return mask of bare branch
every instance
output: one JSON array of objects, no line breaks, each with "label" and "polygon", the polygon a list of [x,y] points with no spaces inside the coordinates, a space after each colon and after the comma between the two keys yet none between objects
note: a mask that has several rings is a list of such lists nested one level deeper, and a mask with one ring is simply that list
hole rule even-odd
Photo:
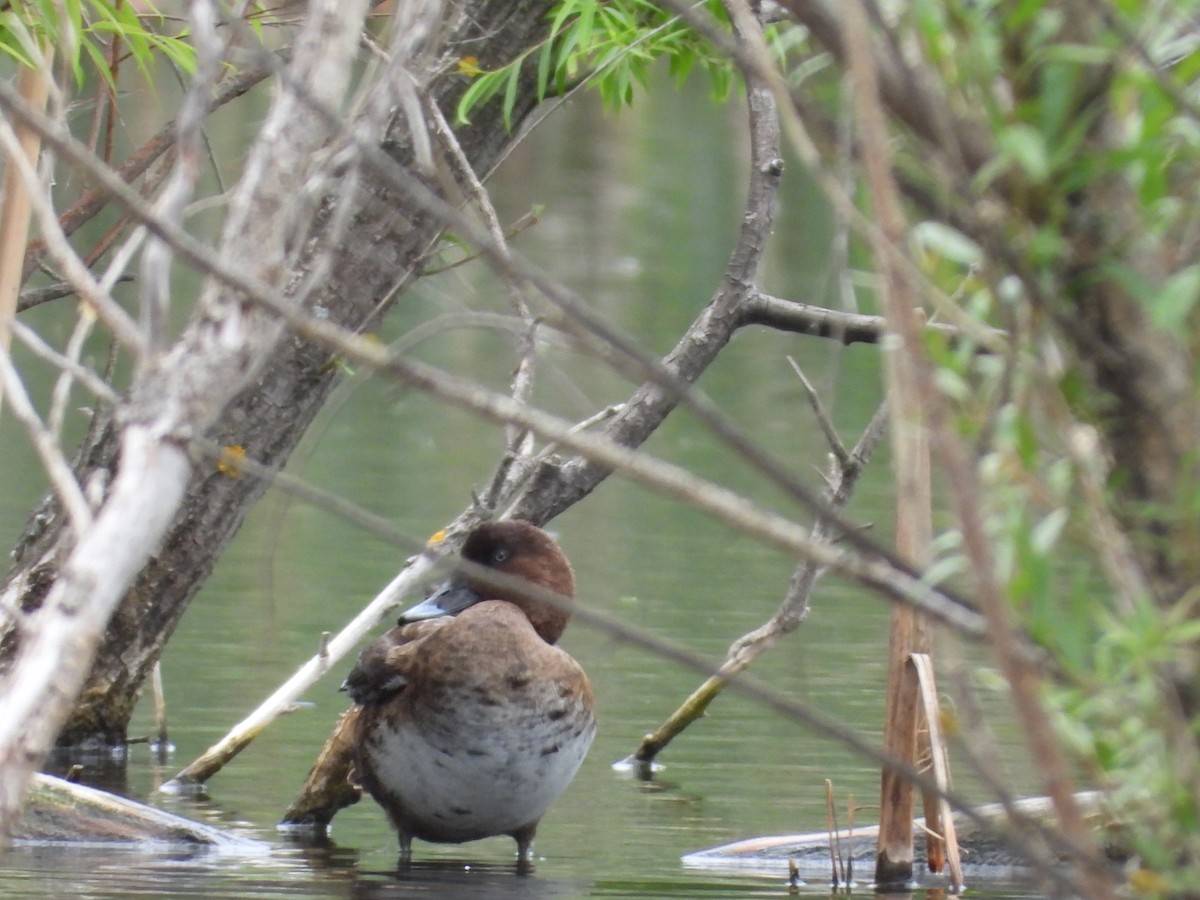
[{"label": "bare branch", "polygon": [[[176,123],[170,122],[147,141],[113,171],[120,181],[131,183],[147,171],[150,166],[173,147],[177,134]],[[63,234],[69,236],[103,209],[113,196],[105,187],[99,187],[87,193],[60,217],[60,226]],[[242,96],[267,77],[273,69],[252,67],[223,81],[211,98],[209,105],[210,112]],[[28,278],[50,251],[44,241],[34,241],[30,246],[24,262],[22,278]],[[18,309],[23,310],[35,304],[23,301]],[[279,59],[287,59],[287,54],[281,54]]]},{"label": "bare branch", "polygon": [[68,514],[75,534],[80,535],[90,526],[92,519],[91,511],[80,487],[53,434],[41,422],[8,353],[4,352],[0,354],[0,385],[8,399],[14,415],[25,429],[55,490]]},{"label": "bare branch", "polygon": [[[84,301],[88,303],[111,330],[117,339],[137,353],[141,351],[142,341],[140,331],[128,316],[94,278],[69,245],[61,230],[48,198],[28,160],[19,150],[19,141],[7,116],[0,120],[0,142],[9,158],[10,167],[6,171],[16,172],[23,182],[33,211],[50,251],[69,282]],[[40,120],[32,125],[49,144],[45,130],[61,131],[58,126],[26,105],[24,100],[6,81],[0,84],[0,94],[6,94]]]},{"label": "bare branch", "polygon": [[[190,27],[197,53],[196,75],[183,97],[177,122],[178,135],[174,166],[154,206],[155,214],[166,221],[181,222],[185,206],[192,197],[201,169],[202,127],[207,111],[207,99],[220,73],[225,44],[217,34],[218,17],[215,3],[210,0],[196,0],[188,5]],[[141,279],[142,324],[149,353],[160,353],[163,349],[171,292],[170,282],[172,258],[171,247],[160,239],[151,238],[142,254]]]},{"label": "bare branch", "polygon": [[[653,761],[665,747],[703,714],[727,685],[729,678],[746,670],[756,658],[775,645],[779,639],[795,630],[807,618],[811,593],[824,569],[807,557],[796,567],[781,605],[767,622],[739,638],[731,646],[722,665],[703,683],[653,732],[645,736],[626,763],[635,766],[643,777],[648,776]],[[825,496],[829,508],[841,511],[851,496],[859,476],[884,432],[886,409],[881,406],[863,433],[851,454],[842,449],[841,463]],[[827,521],[819,518],[811,532],[812,540],[832,543]],[[834,439],[839,447],[843,445],[835,433]]]},{"label": "bare branch", "polygon": [[11,325],[13,334],[34,354],[50,363],[63,372],[68,373],[104,403],[113,404],[118,400],[118,394],[104,379],[88,368],[79,363],[77,357],[64,356],[53,349],[33,330],[17,319]]},{"label": "bare branch", "polygon": [[[836,310],[778,297],[756,291],[747,300],[743,315],[745,324],[759,325],[786,331],[832,339],[847,345],[854,343],[880,343],[886,330],[885,319],[880,316]],[[954,324],[931,322],[924,325],[926,331],[942,335],[952,347],[964,340],[973,340],[984,353],[1008,346],[1010,337],[1000,330],[977,327],[966,330]]]},{"label": "bare branch", "polygon": [[819,426],[840,466],[844,469],[850,460],[850,455],[837,432],[829,415],[818,393],[793,357],[788,356],[787,360],[800,380]]}]

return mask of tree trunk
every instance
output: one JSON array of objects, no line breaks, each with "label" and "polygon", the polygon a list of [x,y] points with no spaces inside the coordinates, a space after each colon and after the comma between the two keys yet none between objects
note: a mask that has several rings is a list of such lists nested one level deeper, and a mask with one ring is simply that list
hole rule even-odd
[{"label": "tree trunk", "polygon": [[[119,604],[75,708],[57,740],[61,747],[122,744],[141,686],[186,609],[266,485],[260,480],[221,473],[213,464],[201,464],[192,476],[183,502],[158,553],[153,556]],[[441,230],[436,221],[365,173],[350,226],[337,245],[331,268],[311,302],[327,312],[329,320],[351,330],[366,330],[401,292],[389,293],[399,280],[411,281]],[[249,456],[270,466],[282,467],[337,382],[338,370],[325,349],[297,339],[281,341],[251,384],[225,410],[207,436],[219,445],[241,445]],[[438,51],[442,63],[430,92],[443,109],[451,111],[468,82],[451,63],[469,52],[485,69],[499,67],[544,36],[549,2],[535,0],[514,4],[491,4],[477,0],[457,14]],[[0,625],[0,673],[9,667],[20,646],[21,622],[39,608],[57,578],[59,563],[70,538],[59,504],[49,496],[31,518],[14,554],[15,563],[0,594],[0,606],[20,610],[18,617]],[[477,172],[493,168],[512,141],[496,102],[475,111],[471,124],[458,129],[457,139]],[[97,426],[76,455],[81,484],[112,475],[119,441],[110,421]],[[402,163],[410,158],[406,123],[401,119],[393,123],[383,146]],[[313,263],[312,250],[279,279],[292,294],[298,290]],[[518,122],[533,106],[532,71],[520,90],[513,119]],[[324,209],[307,244],[318,247],[334,226]]]}]

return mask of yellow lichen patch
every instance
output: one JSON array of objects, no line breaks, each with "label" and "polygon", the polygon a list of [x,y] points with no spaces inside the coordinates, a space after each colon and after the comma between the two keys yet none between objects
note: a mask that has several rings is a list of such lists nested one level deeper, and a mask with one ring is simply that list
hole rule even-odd
[{"label": "yellow lichen patch", "polygon": [[441,543],[445,539],[446,535],[445,529],[440,529],[428,537],[427,544],[434,545]]},{"label": "yellow lichen patch", "polygon": [[240,445],[228,445],[222,448],[216,467],[218,472],[233,477],[238,477],[242,470],[242,463],[246,456],[246,449]]},{"label": "yellow lichen patch", "polygon": [[1132,871],[1128,877],[1129,885],[1137,894],[1145,896],[1158,896],[1166,893],[1169,886],[1162,876],[1152,871],[1139,867]]}]

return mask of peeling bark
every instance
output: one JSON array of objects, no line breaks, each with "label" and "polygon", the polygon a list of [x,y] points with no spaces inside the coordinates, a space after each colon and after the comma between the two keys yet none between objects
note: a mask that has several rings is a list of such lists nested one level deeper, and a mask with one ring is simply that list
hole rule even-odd
[{"label": "peeling bark", "polygon": [[[164,533],[179,508],[192,466],[184,446],[188,435],[203,433],[231,398],[254,376],[259,362],[281,335],[281,323],[211,279],[201,292],[195,317],[172,348],[159,353],[148,323],[130,395],[116,417],[116,475],[93,520],[63,528],[62,565],[38,609],[15,617],[5,646],[10,653],[0,686],[6,705],[0,733],[0,839],[12,832],[33,774],[54,741],[82,688],[108,620],[147,560],[160,547]],[[304,185],[328,170],[317,151],[330,137],[323,122],[300,104],[295,90],[278,93],[230,203],[231,213],[221,240],[221,252],[254,279],[266,279],[283,262],[297,226]],[[340,103],[356,51],[367,0],[337,3],[313,2],[286,75],[325,102]],[[9,110],[20,110],[25,126],[41,126],[42,116],[6,96]],[[209,24],[210,6],[193,9],[197,31]]]}]

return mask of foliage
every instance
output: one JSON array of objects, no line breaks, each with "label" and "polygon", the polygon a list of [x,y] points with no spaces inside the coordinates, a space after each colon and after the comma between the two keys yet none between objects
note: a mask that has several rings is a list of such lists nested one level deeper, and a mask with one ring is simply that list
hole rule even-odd
[{"label": "foliage", "polygon": [[[1106,403],[1090,386],[1091,366],[1070,331],[1084,304],[1099,303],[1102,288],[1132,298],[1160,340],[1164,358],[1177,346],[1194,347],[1200,276],[1195,262],[1196,186],[1200,170],[1200,109],[1195,102],[1200,65],[1190,3],[1104,4],[1104,14],[1072,18],[1069,5],[1040,0],[1015,4],[922,0],[911,5],[899,27],[916,35],[950,116],[982,126],[996,150],[947,201],[953,227],[944,222],[915,231],[927,276],[977,322],[1016,335],[1015,350],[1005,361],[937,344],[932,349],[938,384],[957,409],[959,431],[974,443],[979,456],[990,534],[1009,601],[1023,628],[1045,649],[1057,675],[1051,697],[1060,733],[1094,783],[1106,789],[1132,849],[1163,891],[1193,887],[1200,860],[1196,724],[1181,708],[1175,678],[1195,670],[1200,637],[1190,563],[1175,563],[1175,581],[1155,571],[1156,561],[1187,550],[1160,547],[1174,518],[1192,515],[1200,502],[1200,484],[1183,480],[1169,508],[1130,500],[1130,472],[1113,473]],[[948,575],[967,569],[951,522],[935,572]],[[902,160],[906,174],[931,186],[937,184],[927,151]],[[986,203],[987,223],[973,218]]]},{"label": "foliage", "polygon": [[[725,100],[738,80],[732,61],[676,17],[649,0],[562,0],[551,13],[551,25],[546,41],[494,71],[481,71],[472,59],[459,69],[476,79],[460,100],[457,119],[465,123],[474,108],[502,94],[504,119],[510,128],[520,81],[528,63],[536,62],[536,96],[539,101],[588,79],[610,109],[634,102],[635,86],[646,87],[654,63],[666,59],[670,75],[680,83],[696,70],[708,75],[714,99]],[[710,0],[702,5],[723,27],[730,27],[721,2]],[[778,54],[787,46],[783,31],[771,29],[771,39]]]},{"label": "foliage", "polygon": [[148,82],[153,83],[152,69],[156,54],[161,53],[185,71],[193,70],[194,53],[183,34],[168,35],[158,30],[168,21],[151,3],[136,4],[114,0],[24,0],[6,5],[0,15],[0,52],[26,66],[41,65],[43,46],[53,46],[79,86],[83,84],[87,71],[86,62],[114,90],[113,75],[106,53],[109,41],[116,37]]}]

